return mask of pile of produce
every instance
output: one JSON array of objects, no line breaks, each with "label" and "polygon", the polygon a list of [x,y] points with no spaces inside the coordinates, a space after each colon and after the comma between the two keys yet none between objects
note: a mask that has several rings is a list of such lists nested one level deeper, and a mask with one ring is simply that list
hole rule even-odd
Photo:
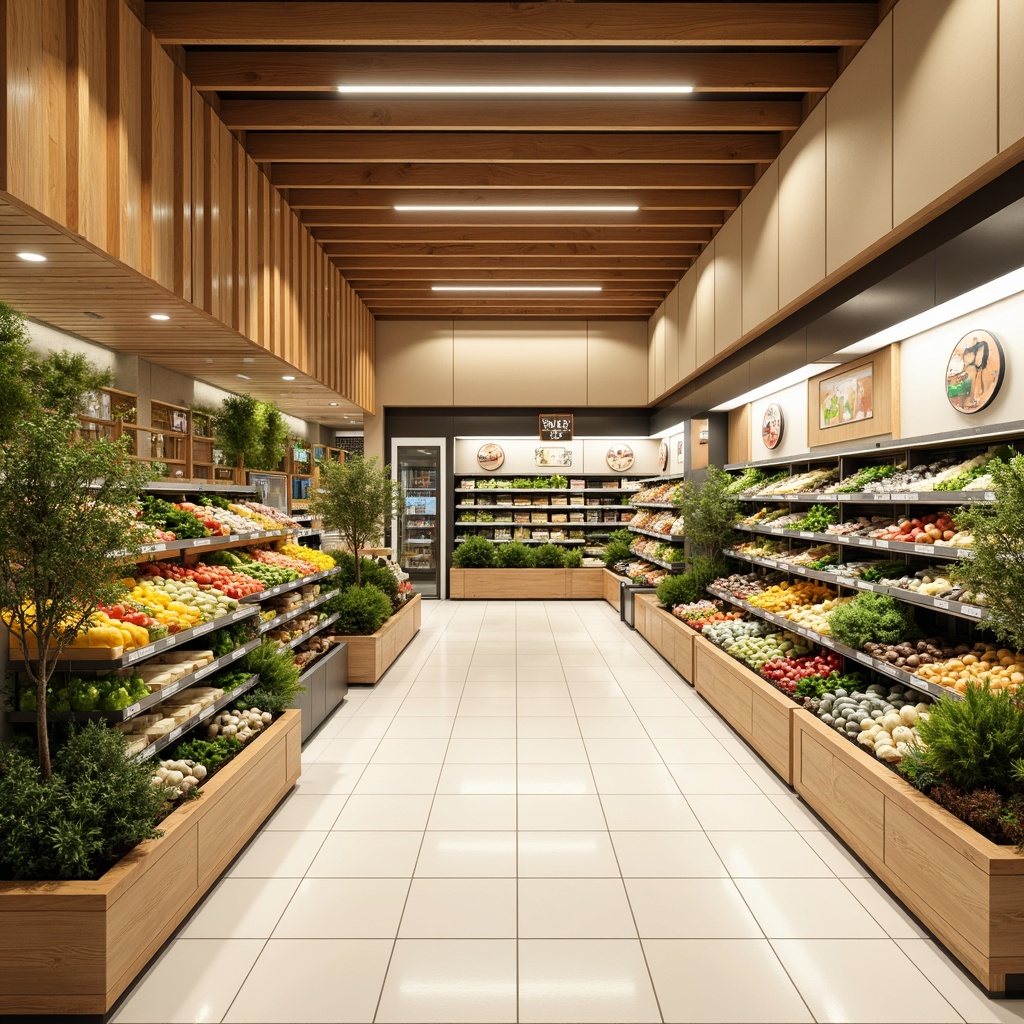
[{"label": "pile of produce", "polygon": [[840,687],[825,693],[816,701],[812,700],[808,703],[823,723],[842,733],[888,764],[897,765],[911,748],[921,741],[916,727],[922,719],[926,721],[932,706],[922,700],[922,695],[912,690],[905,690],[896,684],[888,685],[877,683],[852,692]]},{"label": "pile of produce", "polygon": [[168,626],[169,632],[174,633],[227,614],[238,608],[238,601],[223,594],[211,587],[204,589],[191,579],[173,580],[157,576],[150,576],[137,582],[133,580],[128,581],[131,599],[150,610],[154,618]]},{"label": "pile of produce", "polygon": [[213,717],[206,730],[207,737],[211,739],[222,735],[226,737],[238,739],[243,744],[247,742],[273,721],[273,716],[270,712],[260,711],[257,707],[246,710],[234,710],[222,712]]},{"label": "pile of produce", "polygon": [[679,605],[672,609],[672,614],[694,629],[699,630],[708,625],[742,619],[744,613],[736,610],[723,610],[719,603],[704,600],[691,603]]},{"label": "pile of produce", "polygon": [[830,620],[833,613],[839,607],[852,601],[853,597],[833,597],[812,605],[800,606],[783,613],[783,617],[791,621],[795,624],[814,631],[820,635],[827,636],[831,634]]},{"label": "pile of produce", "polygon": [[761,593],[767,587],[772,585],[770,577],[760,577],[755,574],[750,574],[735,574],[725,577],[721,577],[713,581],[712,586],[716,589],[729,594],[736,598],[748,600]]},{"label": "pile of produce", "polygon": [[[753,633],[739,636],[723,648],[730,656],[742,662],[759,674],[765,665],[774,660],[808,655],[812,649],[810,643],[795,634],[778,630],[766,623],[775,631],[761,635]],[[706,629],[716,629],[714,625]],[[707,636],[707,631],[701,631]]]},{"label": "pile of produce", "polygon": [[867,649],[866,644],[895,644],[914,639],[921,635],[915,624],[911,607],[888,596],[871,591],[857,593],[853,600],[833,610],[829,622],[832,636],[839,642],[856,650]]},{"label": "pile of produce", "polygon": [[161,760],[153,776],[153,785],[164,788],[166,799],[175,801],[192,793],[207,776],[208,770],[206,766],[191,759],[186,760]]},{"label": "pile of produce", "polygon": [[701,631],[704,637],[719,647],[727,649],[738,639],[752,636],[763,637],[775,631],[775,627],[761,619],[753,620],[736,620],[728,622],[714,623],[703,627]]},{"label": "pile of produce", "polygon": [[876,539],[882,539],[904,543],[936,544],[944,541],[952,547],[958,532],[950,513],[943,511],[912,518],[902,517],[895,523],[872,531],[867,536]]},{"label": "pile of produce", "polygon": [[869,642],[864,645],[864,650],[872,656],[911,673],[915,673],[919,667],[952,658],[970,652],[970,647],[966,645],[955,646],[946,639],[939,637],[931,637],[914,641]]},{"label": "pile of produce", "polygon": [[[141,499],[141,519],[146,524],[166,532],[163,539],[192,539],[210,536],[211,532],[195,514],[164,500],[151,495],[143,495]],[[218,536],[224,532],[218,524],[216,532]]]},{"label": "pile of produce", "polygon": [[634,504],[678,504],[681,497],[681,484],[674,482],[669,482],[648,487],[634,493],[631,499]]},{"label": "pile of produce", "polygon": [[671,563],[684,562],[685,556],[683,548],[664,543],[653,538],[648,538],[640,536],[634,541],[631,549],[633,553],[643,558],[654,559]]},{"label": "pile of produce", "polygon": [[898,471],[905,469],[905,466],[897,467],[889,464],[864,467],[839,482],[825,488],[824,493],[852,493],[866,491],[870,485],[880,483],[894,477]]},{"label": "pile of produce", "polygon": [[[53,676],[47,690],[47,708],[54,712],[112,712],[121,710],[150,695],[150,690],[139,674],[135,672],[128,675],[109,674],[86,679],[75,677],[65,680]],[[19,695],[18,710],[24,712],[35,712],[37,708],[35,689],[23,689]]]},{"label": "pile of produce", "polygon": [[227,501],[218,498],[214,500],[215,496],[204,496],[198,505],[187,502],[180,503],[179,507],[185,510],[190,511],[205,521],[211,521],[219,525],[223,534],[232,535],[242,535],[258,532],[259,527],[252,519],[230,510],[230,505]]},{"label": "pile of produce", "polygon": [[935,658],[914,669],[907,668],[923,679],[948,687],[963,695],[971,685],[982,685],[994,690],[1005,689],[1015,693],[1024,683],[1024,653],[1011,651],[1004,648],[996,649],[993,645],[980,642],[969,648],[965,645],[958,646],[951,657]]},{"label": "pile of produce", "polygon": [[815,581],[807,580],[784,580],[749,597],[749,604],[769,612],[779,614],[798,607],[812,605],[828,601],[834,601],[838,595],[826,585]]},{"label": "pile of produce", "polygon": [[[764,470],[754,467],[748,467],[743,473],[733,479],[727,490],[730,494],[741,495],[754,491],[758,488],[764,486],[770,481]],[[784,473],[776,478],[781,479]]]},{"label": "pile of produce", "polygon": [[535,477],[519,477],[511,479],[491,478],[476,481],[475,488],[479,490],[498,489],[566,489],[570,486],[568,479],[561,475],[556,474],[548,477],[539,476]]},{"label": "pile of produce", "polygon": [[328,554],[319,550],[294,543],[279,543],[277,550],[284,555],[313,564],[318,572],[323,572],[335,568],[336,562],[334,558]]},{"label": "pile of produce", "polygon": [[792,698],[798,694],[798,683],[807,678],[821,679],[837,673],[842,669],[842,657],[832,652],[827,653],[773,658],[763,664],[761,668],[761,674],[764,678]]},{"label": "pile of produce", "polygon": [[251,524],[248,532],[273,531],[283,528],[277,519],[256,510],[265,506],[250,507],[249,503],[230,503],[228,509]]},{"label": "pile of produce", "polygon": [[237,505],[230,505],[231,511],[241,510],[241,514],[263,519],[271,524],[267,529],[292,528],[298,528],[300,524],[286,514],[270,506],[253,501],[245,501]]},{"label": "pile of produce", "polygon": [[796,530],[820,533],[826,532],[828,527],[836,523],[838,516],[838,506],[830,506],[815,504],[793,525]]},{"label": "pile of produce", "polygon": [[213,588],[219,593],[236,600],[259,593],[265,588],[250,576],[237,573],[222,565],[198,563],[191,566],[180,565],[164,561],[147,563],[140,567],[140,574],[147,577],[161,577],[168,580],[181,581],[190,580],[202,587]]},{"label": "pile of produce", "polygon": [[276,586],[296,581],[304,575],[296,570],[253,560],[248,554],[228,551],[219,551],[208,556],[208,563],[224,566],[235,572],[255,580],[263,584],[263,589],[270,589]]},{"label": "pile of produce", "polygon": [[832,482],[838,477],[838,468],[822,468],[791,476],[787,474],[783,478],[764,485],[752,493],[758,497],[767,497],[819,491]]},{"label": "pile of produce", "polygon": [[302,576],[311,575],[319,571],[316,565],[304,558],[300,559],[275,551],[264,549],[255,549],[252,553],[253,560],[280,567],[294,570]]},{"label": "pile of produce", "polygon": [[[113,618],[102,610],[97,610],[86,622],[68,646],[72,648],[85,648],[114,650],[119,648],[136,649],[151,643],[149,630],[143,626]],[[28,631],[27,638],[29,649],[38,646],[35,632],[36,622],[36,610],[34,605],[28,604],[23,610]],[[12,612],[6,612],[0,617],[15,637],[21,637],[20,625]],[[70,621],[66,628],[73,628]]]},{"label": "pile of produce", "polygon": [[632,559],[625,567],[625,574],[632,583],[643,586],[657,587],[668,574],[667,570],[640,559]]}]

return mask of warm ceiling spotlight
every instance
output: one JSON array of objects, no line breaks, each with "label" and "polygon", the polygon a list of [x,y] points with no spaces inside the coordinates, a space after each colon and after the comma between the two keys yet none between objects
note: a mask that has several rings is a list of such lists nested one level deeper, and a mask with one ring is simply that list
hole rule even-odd
[{"label": "warm ceiling spotlight", "polygon": [[393,209],[398,212],[479,212],[483,213],[498,212],[567,212],[580,213],[603,212],[636,212],[640,208],[636,205],[576,205],[554,204],[521,205],[461,204],[456,205],[432,204],[396,204]]},{"label": "warm ceiling spotlight", "polygon": [[20,252],[16,255],[24,261],[37,263],[46,262],[48,258],[42,254],[30,252]]},{"label": "warm ceiling spotlight", "polygon": [[157,321],[170,321],[170,316],[166,314],[160,313],[150,314],[150,319]]},{"label": "warm ceiling spotlight", "polygon": [[237,372],[236,377],[246,380],[250,380],[252,378],[242,373],[238,373]]},{"label": "warm ceiling spotlight", "polygon": [[596,96],[600,95],[617,96],[669,96],[690,94],[695,90],[692,85],[676,84],[670,85],[648,84],[530,84],[515,83],[509,84],[447,84],[441,85],[380,83],[376,84],[347,84],[336,86],[340,93],[350,95],[383,95],[406,96],[428,95],[453,96],[493,96],[516,95],[543,96]]},{"label": "warm ceiling spotlight", "polygon": [[439,292],[528,292],[532,293],[541,292],[602,292],[602,286],[583,285],[547,286],[508,286],[500,285],[454,286],[432,286],[432,291]]},{"label": "warm ceiling spotlight", "polygon": [[332,401],[327,404],[332,407],[336,407],[340,405],[338,404],[340,403]]},{"label": "warm ceiling spotlight", "polygon": [[289,381],[293,381],[297,378],[293,375],[282,375],[282,380]]}]

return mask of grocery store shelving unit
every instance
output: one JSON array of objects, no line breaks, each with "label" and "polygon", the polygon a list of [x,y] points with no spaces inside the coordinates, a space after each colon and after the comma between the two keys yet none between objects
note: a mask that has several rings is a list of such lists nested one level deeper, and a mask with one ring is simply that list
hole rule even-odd
[{"label": "grocery store shelving unit", "polygon": [[[635,481],[618,477],[593,476],[573,478],[575,485],[565,488],[521,488],[490,486],[491,476],[464,477],[455,491],[456,545],[475,535],[485,536],[497,543],[506,543],[514,540],[530,545],[550,543],[570,547],[582,547],[585,556],[600,556],[609,532],[627,526],[632,514],[630,507],[622,504],[622,496],[635,490]],[[493,518],[480,520],[480,513]],[[485,480],[489,486],[479,486]]]},{"label": "grocery store shelving unit", "polygon": [[[635,525],[631,522],[627,528],[639,537],[655,539],[682,551],[685,545],[685,537],[681,534],[672,534],[649,530]],[[635,550],[636,541],[632,547],[637,557],[666,570],[674,574],[684,572],[685,566],[683,561],[672,561]],[[642,501],[634,497],[631,501],[631,506],[635,511],[679,512],[679,507],[669,502],[657,501]],[[685,474],[675,474],[648,478],[636,481],[641,491],[663,484],[682,483]]]}]

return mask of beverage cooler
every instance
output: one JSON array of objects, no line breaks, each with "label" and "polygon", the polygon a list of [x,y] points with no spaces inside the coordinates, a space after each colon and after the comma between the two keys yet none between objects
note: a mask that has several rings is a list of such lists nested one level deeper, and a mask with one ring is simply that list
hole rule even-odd
[{"label": "beverage cooler", "polygon": [[409,576],[414,590],[426,598],[443,598],[445,575],[443,563],[444,539],[443,493],[446,481],[445,464],[445,440],[436,439],[392,439],[392,476],[401,483],[404,491],[404,510],[392,526],[392,543],[398,563]]}]

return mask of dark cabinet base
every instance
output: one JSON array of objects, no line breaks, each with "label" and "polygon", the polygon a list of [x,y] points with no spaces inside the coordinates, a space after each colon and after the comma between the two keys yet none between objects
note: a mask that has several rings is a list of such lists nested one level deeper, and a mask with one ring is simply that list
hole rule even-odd
[{"label": "dark cabinet base", "polygon": [[338,645],[309,668],[300,678],[300,682],[306,689],[298,698],[293,706],[302,710],[302,729],[301,736],[303,743],[315,732],[324,721],[342,702],[348,691],[348,645],[343,643]]}]

